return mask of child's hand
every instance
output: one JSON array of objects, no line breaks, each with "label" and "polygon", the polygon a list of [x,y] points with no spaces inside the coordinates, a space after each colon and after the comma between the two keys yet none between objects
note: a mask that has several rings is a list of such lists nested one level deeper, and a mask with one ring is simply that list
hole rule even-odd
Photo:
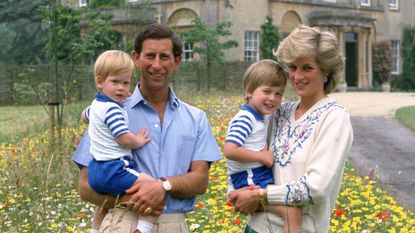
[{"label": "child's hand", "polygon": [[150,141],[151,139],[148,137],[150,132],[148,129],[146,129],[143,128],[139,130],[135,135],[140,145],[139,147],[143,146],[144,145]]},{"label": "child's hand", "polygon": [[268,151],[268,149],[269,148],[265,147],[260,151],[261,155],[262,161],[261,163],[268,168],[271,168],[274,162],[274,154],[272,152]]}]

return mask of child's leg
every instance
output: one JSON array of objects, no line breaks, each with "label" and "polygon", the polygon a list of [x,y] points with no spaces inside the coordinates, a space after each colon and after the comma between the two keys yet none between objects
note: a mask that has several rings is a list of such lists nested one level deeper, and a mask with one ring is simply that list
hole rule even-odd
[{"label": "child's leg", "polygon": [[104,218],[106,215],[108,211],[108,209],[102,208],[99,206],[97,206],[95,210],[94,215],[92,221],[92,229],[91,233],[98,233],[100,227]]},{"label": "child's leg", "polygon": [[276,205],[267,205],[265,207],[267,211],[273,213],[282,217],[284,221],[283,232],[286,233],[297,233],[301,232],[302,216],[303,215],[301,207],[288,206]]}]

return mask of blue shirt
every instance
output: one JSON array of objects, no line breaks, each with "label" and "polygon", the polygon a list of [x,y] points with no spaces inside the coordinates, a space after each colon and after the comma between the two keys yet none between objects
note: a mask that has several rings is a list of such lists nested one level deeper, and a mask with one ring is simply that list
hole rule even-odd
[{"label": "blue shirt", "polygon": [[[219,147],[210,128],[208,120],[205,113],[199,109],[183,102],[176,97],[172,89],[170,87],[168,103],[166,107],[162,126],[157,112],[143,97],[137,86],[132,96],[128,98],[125,104],[129,120],[129,128],[132,132],[136,132],[142,128],[146,128],[150,130],[150,135],[151,141],[141,148],[132,150],[134,158],[138,165],[138,171],[146,173],[155,178],[183,175],[187,173],[190,168],[190,163],[197,160],[212,162],[221,159]],[[177,198],[167,195],[166,206],[164,213],[182,213],[194,210],[195,198]],[[92,157],[89,151],[89,137],[86,132],[73,157],[73,161],[80,167],[87,166]]]}]

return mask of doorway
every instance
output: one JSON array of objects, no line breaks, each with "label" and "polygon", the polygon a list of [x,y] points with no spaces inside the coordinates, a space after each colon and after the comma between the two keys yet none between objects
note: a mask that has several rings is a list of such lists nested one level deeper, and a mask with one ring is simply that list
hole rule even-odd
[{"label": "doorway", "polygon": [[349,32],[345,32],[345,49],[346,63],[345,61],[346,80],[348,87],[353,87],[357,88],[358,73],[357,58],[358,54],[357,45],[358,39],[358,35],[357,33]]}]

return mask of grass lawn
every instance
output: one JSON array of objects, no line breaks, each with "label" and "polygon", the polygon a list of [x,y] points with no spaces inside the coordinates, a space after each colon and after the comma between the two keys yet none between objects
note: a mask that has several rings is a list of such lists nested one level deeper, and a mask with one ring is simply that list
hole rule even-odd
[{"label": "grass lawn", "polygon": [[[86,126],[79,123],[79,112],[90,102],[85,102],[67,106],[65,113],[66,123],[62,131],[62,144],[51,150],[48,146],[48,129],[33,125],[41,122],[41,117],[27,119],[33,115],[42,115],[42,107],[0,107],[0,128],[24,128],[18,142],[9,144],[0,143],[0,232],[89,232],[94,206],[80,200],[76,190],[79,170],[71,161],[71,157],[78,144]],[[398,205],[395,200],[384,191],[377,187],[376,180],[371,177],[360,177],[356,175],[353,168],[348,165],[344,175],[341,190],[330,220],[330,232],[415,232],[415,217],[413,213]],[[223,159],[212,165],[210,172],[210,180],[208,190],[204,195],[198,196],[194,210],[188,214],[186,220],[191,232],[214,233],[232,233],[243,232],[247,216],[240,215],[233,211],[233,206],[226,200],[226,163]],[[213,132],[221,148],[223,145],[228,121],[239,108],[243,101],[240,95],[233,95],[214,94],[207,96],[198,95],[183,99],[202,109],[207,113]],[[34,127],[35,131],[28,137],[21,136],[26,132],[31,132]],[[15,138],[13,132],[5,138]],[[13,115],[19,121],[10,121]],[[6,119],[4,112],[8,114]]]},{"label": "grass lawn", "polygon": [[414,130],[415,130],[415,106],[409,106],[407,107],[403,107],[397,110],[396,109],[395,116],[396,118],[405,125],[410,128]]}]

